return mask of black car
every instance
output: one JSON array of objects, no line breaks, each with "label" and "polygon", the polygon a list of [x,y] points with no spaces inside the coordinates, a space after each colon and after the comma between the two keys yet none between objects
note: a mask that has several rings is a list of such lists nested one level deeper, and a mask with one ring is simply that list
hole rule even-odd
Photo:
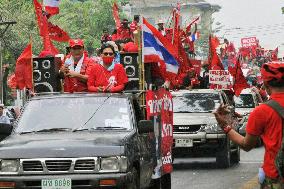
[{"label": "black car", "polygon": [[[155,153],[152,122],[145,120],[137,100],[133,94],[53,94],[34,97],[27,102],[22,113],[17,121],[12,134],[0,143],[0,185],[9,188],[71,189],[76,188],[114,188],[131,189],[152,187],[157,188],[170,188],[170,175],[164,176],[160,179],[151,181],[152,174],[155,167]],[[168,187],[163,187],[161,182],[165,182]]]}]

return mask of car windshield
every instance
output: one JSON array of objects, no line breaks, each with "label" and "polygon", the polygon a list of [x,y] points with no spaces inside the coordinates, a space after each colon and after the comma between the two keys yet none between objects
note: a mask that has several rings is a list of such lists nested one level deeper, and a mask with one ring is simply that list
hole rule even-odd
[{"label": "car windshield", "polygon": [[20,119],[15,133],[35,132],[44,130],[45,131],[69,130],[74,130],[87,129],[94,130],[105,127],[109,130],[113,128],[125,130],[130,130],[131,128],[129,112],[129,105],[128,100],[124,98],[106,97],[86,97],[82,98],[56,98],[33,100],[28,103]]},{"label": "car windshield", "polygon": [[198,113],[207,112],[211,112],[215,110],[220,104],[220,98],[219,94],[213,93],[186,93],[180,96],[176,96],[173,98],[174,110],[175,113],[189,113],[194,112]]},{"label": "car windshield", "polygon": [[235,105],[236,108],[254,108],[255,106],[255,105],[252,94],[242,94],[238,97],[234,97]]}]

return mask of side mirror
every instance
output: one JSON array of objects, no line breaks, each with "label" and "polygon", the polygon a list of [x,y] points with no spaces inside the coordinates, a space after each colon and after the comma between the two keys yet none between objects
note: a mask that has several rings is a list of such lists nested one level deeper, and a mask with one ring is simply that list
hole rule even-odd
[{"label": "side mirror", "polygon": [[150,120],[140,120],[138,124],[138,130],[139,134],[149,133],[154,132],[154,125],[152,121]]},{"label": "side mirror", "polygon": [[9,124],[0,123],[0,141],[1,141],[7,137],[11,134],[13,130],[13,126]]}]

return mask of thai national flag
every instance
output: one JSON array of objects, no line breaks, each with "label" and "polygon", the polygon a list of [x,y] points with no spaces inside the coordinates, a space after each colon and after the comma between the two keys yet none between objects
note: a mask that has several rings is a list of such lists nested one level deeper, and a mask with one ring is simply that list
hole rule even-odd
[{"label": "thai national flag", "polygon": [[50,15],[54,15],[59,13],[59,4],[60,0],[43,0],[43,4],[45,8],[45,11],[49,13]]},{"label": "thai national flag", "polygon": [[147,22],[145,18],[143,18],[143,25],[142,29],[143,33],[143,51],[144,63],[151,63],[155,62],[157,63],[164,64],[166,68],[166,72],[169,73],[177,74],[179,69],[179,65],[175,57],[178,57],[176,49],[156,28]]}]

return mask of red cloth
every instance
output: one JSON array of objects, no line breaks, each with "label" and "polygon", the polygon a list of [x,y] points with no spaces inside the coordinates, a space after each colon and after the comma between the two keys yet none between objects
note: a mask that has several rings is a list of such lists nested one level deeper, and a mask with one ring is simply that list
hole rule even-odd
[{"label": "red cloth", "polygon": [[234,77],[234,83],[233,88],[236,96],[239,96],[242,90],[250,87],[246,79],[243,74],[239,60],[240,59],[237,59],[235,64],[234,67],[232,67],[230,66],[228,70],[229,70],[230,74]]},{"label": "red cloth", "polygon": [[71,39],[70,38],[67,32],[66,32],[58,26],[57,25],[53,25],[51,22],[48,22],[48,28],[50,39],[53,40],[60,42],[67,42]]},{"label": "red cloth", "polygon": [[91,92],[98,92],[98,87],[103,87],[105,88],[110,85],[110,81],[111,82],[115,85],[110,89],[110,92],[120,92],[124,89],[125,85],[128,81],[128,78],[125,71],[123,66],[121,64],[117,64],[115,65],[113,70],[111,71],[106,70],[103,66],[99,64],[95,64],[92,69],[88,79],[88,90]]},{"label": "red cloth", "polygon": [[[270,107],[267,105],[263,104],[256,107],[250,114],[246,128],[246,132],[251,135],[257,136],[261,136],[265,146],[265,150],[263,166],[264,171],[266,176],[270,178],[277,178],[278,174],[275,165],[275,158],[277,153],[280,148],[282,139],[282,120],[280,116]],[[277,101],[284,108],[284,93],[275,93],[271,95],[271,99]]]},{"label": "red cloth", "polygon": [[263,64],[261,69],[261,73],[263,81],[269,81],[275,79],[281,81],[279,80],[284,80],[284,64],[281,62],[272,62],[264,64]]},{"label": "red cloth", "polygon": [[209,69],[212,70],[224,70],[224,68],[216,51],[216,49],[219,45],[220,43],[218,38],[213,36],[210,36],[209,39],[209,47],[210,47],[208,63],[209,63]]},{"label": "red cloth", "polygon": [[118,40],[118,38],[117,34],[112,34],[111,36],[111,40],[114,41]]},{"label": "red cloth", "polygon": [[24,50],[20,56],[17,60],[16,64],[15,73],[17,85],[21,90],[26,87],[27,88],[31,89],[33,88],[32,71],[33,73],[32,66],[32,46],[30,42]]},{"label": "red cloth", "polygon": [[[71,92],[69,93],[76,92],[87,92],[87,83],[85,83],[76,78],[65,77],[64,82],[64,92]],[[88,75],[89,76],[93,66],[95,65],[94,61],[86,56],[85,55],[83,62],[80,72],[80,74],[84,75]]]},{"label": "red cloth", "polygon": [[125,52],[138,52],[138,45],[133,42],[129,42],[125,44],[123,48]]},{"label": "red cloth", "polygon": [[14,73],[9,76],[8,77],[7,82],[8,86],[12,89],[16,89],[17,85],[17,83],[15,73]]},{"label": "red cloth", "polygon": [[119,16],[119,9],[117,4],[116,3],[115,1],[112,8],[113,12],[113,15],[115,22],[117,28],[120,27],[121,24]]}]

